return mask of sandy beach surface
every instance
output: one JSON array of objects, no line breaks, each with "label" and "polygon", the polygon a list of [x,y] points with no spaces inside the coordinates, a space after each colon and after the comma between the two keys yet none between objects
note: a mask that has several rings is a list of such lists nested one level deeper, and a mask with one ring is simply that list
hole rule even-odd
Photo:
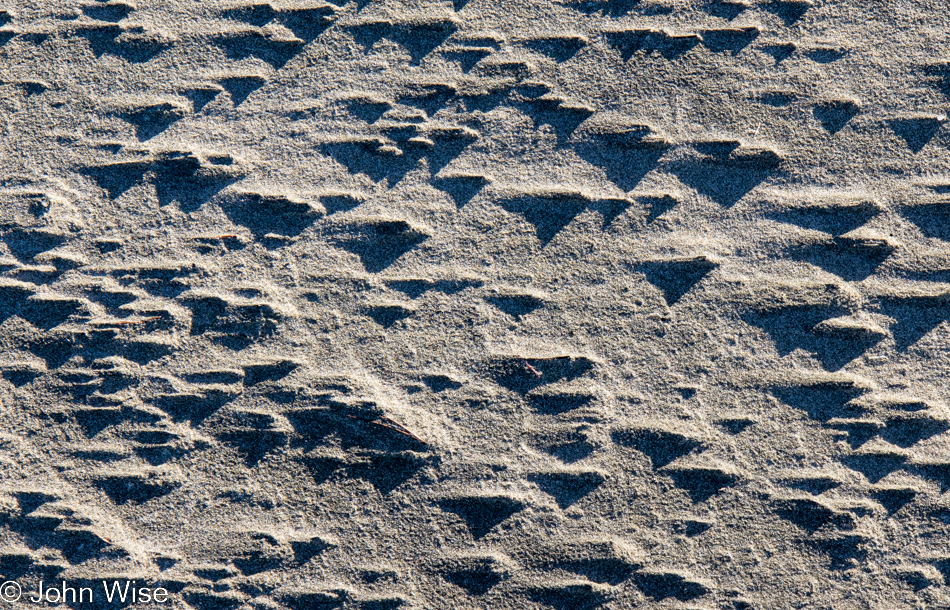
[{"label": "sandy beach surface", "polygon": [[[950,367],[950,132],[950,13],[944,3],[924,0],[300,0],[248,1],[122,0],[67,2],[9,0],[0,17],[0,608],[174,608],[180,610],[459,609],[890,610],[950,608]],[[106,598],[113,584],[130,585],[139,597]]]}]

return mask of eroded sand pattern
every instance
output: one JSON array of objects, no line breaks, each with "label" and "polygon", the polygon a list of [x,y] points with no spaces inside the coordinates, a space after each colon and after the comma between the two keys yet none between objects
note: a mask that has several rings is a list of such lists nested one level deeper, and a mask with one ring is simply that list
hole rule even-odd
[{"label": "eroded sand pattern", "polygon": [[946,114],[950,92],[950,15],[942,2],[855,0],[417,0],[12,2],[0,14],[0,397],[0,581],[15,581],[24,594],[65,583],[78,587],[109,579],[166,588],[168,603],[73,603],[58,607],[270,610],[351,609],[898,609],[950,607],[950,389],[950,156]]}]

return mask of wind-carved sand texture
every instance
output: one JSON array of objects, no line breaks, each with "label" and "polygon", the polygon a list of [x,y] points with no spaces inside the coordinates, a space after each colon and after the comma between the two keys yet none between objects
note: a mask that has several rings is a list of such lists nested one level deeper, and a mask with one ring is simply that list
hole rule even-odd
[{"label": "wind-carved sand texture", "polygon": [[306,1],[86,0],[78,3],[11,1],[0,14],[0,203],[0,393],[0,577],[33,592],[40,583],[131,579],[169,590],[175,608],[196,610],[421,609],[897,609],[950,607],[950,389],[950,161],[946,114],[950,92],[950,14],[943,3],[809,0]]}]

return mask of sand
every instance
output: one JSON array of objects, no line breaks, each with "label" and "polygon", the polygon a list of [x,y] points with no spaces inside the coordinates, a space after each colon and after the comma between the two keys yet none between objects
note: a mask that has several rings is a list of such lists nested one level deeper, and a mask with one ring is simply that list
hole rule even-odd
[{"label": "sand", "polygon": [[[0,13],[0,584],[0,594],[24,596],[0,607],[250,609],[896,609],[950,607],[950,389],[950,160],[946,110],[950,93],[950,16],[941,2],[854,0],[244,1],[124,0],[67,2],[12,0]],[[167,591],[169,600],[106,601],[101,581]],[[62,586],[95,588],[96,600],[32,603],[27,598]]]}]

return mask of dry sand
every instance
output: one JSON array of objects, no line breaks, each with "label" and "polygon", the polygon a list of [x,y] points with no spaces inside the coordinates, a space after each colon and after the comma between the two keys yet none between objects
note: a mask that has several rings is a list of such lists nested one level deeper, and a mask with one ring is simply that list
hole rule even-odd
[{"label": "dry sand", "polygon": [[[950,135],[944,126],[950,86],[950,16],[943,2],[920,0],[539,0],[202,2],[179,0],[10,1],[0,16],[0,231],[0,581],[16,581],[25,598],[41,586],[91,586],[104,579],[168,589],[168,603],[126,603],[127,608],[270,609],[897,609],[950,607],[950,447],[947,372],[950,361]],[[96,601],[59,607],[111,608],[98,591]]]}]

